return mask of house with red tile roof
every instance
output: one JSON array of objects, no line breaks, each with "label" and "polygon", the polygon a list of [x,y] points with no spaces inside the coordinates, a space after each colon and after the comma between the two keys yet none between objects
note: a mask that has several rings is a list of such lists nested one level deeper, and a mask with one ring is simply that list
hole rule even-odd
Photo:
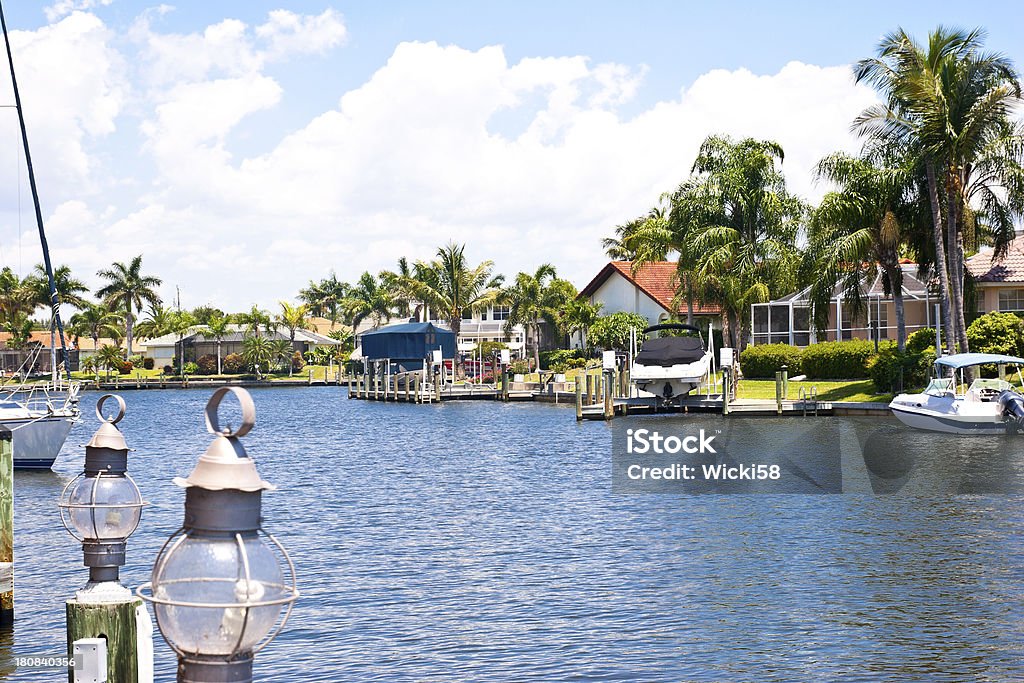
[{"label": "house with red tile roof", "polygon": [[1024,314],[1024,235],[1011,241],[1005,257],[994,259],[994,253],[989,247],[965,260],[965,267],[974,279],[977,293],[978,313],[994,312],[1011,312]]},{"label": "house with red tile roof", "polygon": [[[617,312],[637,313],[643,316],[653,325],[667,320],[671,317],[685,318],[687,311],[686,301],[676,301],[676,293],[678,286],[677,263],[665,261],[642,264],[634,273],[632,261],[611,261],[579,292],[578,297],[602,305],[601,314],[606,315]],[[719,329],[721,312],[719,307],[694,303],[694,314],[705,329],[709,320]]]}]

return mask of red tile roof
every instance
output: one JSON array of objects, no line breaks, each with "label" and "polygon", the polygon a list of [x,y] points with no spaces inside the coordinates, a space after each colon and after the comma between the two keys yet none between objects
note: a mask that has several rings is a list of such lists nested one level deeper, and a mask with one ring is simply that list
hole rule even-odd
[{"label": "red tile roof", "polygon": [[1006,257],[997,261],[993,261],[992,252],[988,251],[977,254],[965,260],[965,267],[978,282],[995,282],[1018,283],[1024,282],[1024,237],[1018,237],[1011,242]]},{"label": "red tile roof", "polygon": [[[44,348],[50,348],[50,331],[36,331],[30,332],[29,343],[38,343]],[[0,332],[0,348],[6,348],[6,342],[13,336],[7,332]],[[65,331],[65,343],[69,349],[74,348],[73,339]],[[59,334],[56,340],[57,348],[60,348]]]},{"label": "red tile roof", "polygon": [[[682,301],[680,306],[674,309],[672,303],[678,283],[676,272],[677,264],[665,261],[648,263],[641,266],[634,275],[631,261],[612,261],[605,266],[592,281],[581,290],[578,296],[588,298],[614,273],[618,273],[669,312],[686,313],[686,302]],[[721,312],[720,307],[713,305],[702,305],[694,303],[694,315],[717,315]]]}]

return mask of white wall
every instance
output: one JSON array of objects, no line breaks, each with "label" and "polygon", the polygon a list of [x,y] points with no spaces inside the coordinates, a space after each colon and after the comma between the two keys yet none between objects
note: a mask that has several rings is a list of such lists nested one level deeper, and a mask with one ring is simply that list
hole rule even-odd
[{"label": "white wall", "polygon": [[658,303],[625,278],[615,270],[594,293],[589,299],[592,304],[602,303],[601,316],[607,315],[618,312],[638,313],[646,318],[651,325],[657,324],[662,321],[668,316],[668,312]]}]

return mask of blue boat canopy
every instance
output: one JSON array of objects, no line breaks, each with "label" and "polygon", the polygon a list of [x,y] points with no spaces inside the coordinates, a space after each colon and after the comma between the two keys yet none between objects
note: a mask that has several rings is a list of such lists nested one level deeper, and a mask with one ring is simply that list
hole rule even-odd
[{"label": "blue boat canopy", "polygon": [[417,322],[392,325],[361,334],[361,352],[363,357],[368,360],[384,359],[399,360],[421,360],[430,356],[432,351],[441,349],[443,358],[449,359],[454,358],[456,351],[456,335],[451,331],[428,322]]},{"label": "blue boat canopy", "polygon": [[1017,357],[999,354],[975,353],[965,353],[961,354],[956,354],[940,357],[935,361],[937,365],[941,365],[955,369],[984,364],[1008,364],[1024,366],[1024,358]]}]

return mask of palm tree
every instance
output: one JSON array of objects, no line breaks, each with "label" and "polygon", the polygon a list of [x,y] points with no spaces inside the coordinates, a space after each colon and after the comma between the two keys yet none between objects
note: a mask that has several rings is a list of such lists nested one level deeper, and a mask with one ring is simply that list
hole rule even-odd
[{"label": "palm tree", "polygon": [[259,308],[254,304],[248,312],[234,315],[234,318],[237,323],[245,327],[250,335],[254,335],[258,334],[261,328],[269,335],[277,326],[268,312]]},{"label": "palm tree", "polygon": [[394,312],[396,302],[392,291],[369,272],[364,272],[349,292],[348,297],[341,304],[344,311],[349,318],[354,334],[362,321],[368,318],[372,320],[374,329],[380,326],[384,319],[389,319]]},{"label": "palm tree", "polygon": [[173,311],[170,321],[170,331],[178,336],[177,345],[179,352],[179,372],[184,373],[184,338],[191,330],[195,325],[195,320],[189,311]]},{"label": "palm tree", "polygon": [[[434,310],[438,316],[446,320],[458,339],[464,311],[480,311],[495,302],[501,291],[502,276],[492,276],[493,262],[484,261],[473,267],[468,264],[464,254],[465,246],[451,242],[437,250],[437,258],[430,262],[418,261],[414,268],[414,275],[408,283],[409,289],[417,300]],[[460,358],[457,363],[457,372],[460,377],[464,376],[464,367]]]},{"label": "palm tree", "polygon": [[104,337],[118,338],[120,334],[119,324],[120,320],[119,316],[104,305],[88,303],[82,310],[71,317],[69,330],[73,335],[90,337],[93,341],[93,350],[97,351],[99,338]]},{"label": "palm tree", "polygon": [[121,351],[118,347],[110,345],[103,345],[95,355],[100,363],[107,371],[107,379],[109,380],[110,374],[110,370],[120,368],[121,364],[123,360]]},{"label": "palm tree", "polygon": [[786,190],[784,177],[776,165],[783,161],[783,149],[776,142],[745,139],[735,143],[726,137],[712,136],[704,140],[692,170],[696,176],[691,199],[701,223],[692,239],[692,248],[697,256],[692,270],[696,286],[706,298],[721,304],[726,334],[733,348],[741,349],[749,321],[750,304],[767,301],[773,293],[791,290],[796,282],[797,258],[796,237],[807,208]]},{"label": "palm tree", "polygon": [[146,339],[154,339],[172,333],[174,329],[175,310],[158,304],[150,304],[147,317],[136,324],[134,330],[136,337]]},{"label": "palm tree", "polygon": [[290,377],[292,375],[293,360],[295,352],[294,347],[288,340],[281,338],[277,338],[270,341],[270,347],[271,359],[278,368],[287,365]]},{"label": "palm tree", "polygon": [[[82,294],[88,293],[89,289],[83,282],[73,277],[68,265],[60,265],[53,270],[54,282],[59,304],[67,304],[79,310],[89,304]],[[36,264],[32,274],[25,279],[25,283],[29,288],[35,305],[49,307],[51,301],[49,287],[49,281],[44,264]]]},{"label": "palm tree", "polygon": [[[277,322],[289,331],[289,337],[288,341],[290,348],[294,350],[294,346],[296,331],[300,329],[305,330],[310,329],[310,323],[307,316],[307,309],[305,305],[296,306],[284,301],[280,301],[281,312],[277,315]],[[292,376],[292,364],[289,359],[289,376]]]},{"label": "palm tree", "polygon": [[264,365],[269,363],[274,356],[274,351],[272,343],[270,339],[258,333],[253,334],[247,334],[243,339],[243,349],[242,353],[243,359],[253,368],[258,380],[261,376],[261,370]]},{"label": "palm tree", "polygon": [[855,158],[843,153],[835,153],[821,160],[817,168],[817,177],[831,182],[839,189],[826,195],[812,215],[808,248],[805,254],[805,280],[811,281],[810,300],[816,328],[821,331],[827,327],[833,293],[837,284],[841,284],[844,301],[849,302],[855,311],[863,310],[863,284],[874,279],[878,267],[882,269],[884,285],[893,298],[897,327],[897,346],[904,350],[906,336],[901,267],[899,261],[900,250],[906,241],[904,230],[920,223],[914,191],[914,160],[903,157],[890,158],[877,165],[867,158]]},{"label": "palm tree", "polygon": [[928,35],[927,46],[918,45],[902,28],[886,36],[879,45],[875,57],[858,62],[855,69],[856,80],[868,82],[884,97],[884,103],[868,108],[854,121],[854,129],[871,138],[893,140],[913,150],[922,161],[926,175],[936,261],[942,295],[949,350],[953,353],[958,342],[962,351],[969,351],[963,297],[964,219],[974,216],[971,199],[979,201],[993,228],[996,256],[1003,254],[1012,235],[1013,217],[1021,217],[1024,206],[1021,183],[1022,141],[1019,128],[1010,122],[1010,109],[1021,97],[1021,84],[1011,61],[1003,55],[983,52],[984,32],[978,29],[969,32],[940,27]]},{"label": "palm tree", "polygon": [[11,320],[20,312],[30,313],[34,306],[32,292],[10,267],[5,266],[0,272],[0,321]]},{"label": "palm tree", "polygon": [[33,321],[24,313],[20,313],[15,316],[5,321],[2,328],[11,335],[6,342],[7,348],[19,350],[27,347],[29,343],[34,326]]},{"label": "palm tree", "polygon": [[575,296],[575,288],[568,282],[557,278],[555,268],[549,264],[541,264],[533,274],[519,272],[512,286],[501,292],[500,301],[509,305],[509,314],[505,322],[505,330],[507,335],[515,325],[522,325],[527,333],[527,339],[532,340],[535,369],[540,367],[540,322],[545,320],[554,327],[558,327],[561,312]]},{"label": "palm tree", "polygon": [[343,302],[348,298],[351,287],[346,283],[338,281],[336,276],[332,271],[329,276],[319,282],[310,281],[309,286],[299,291],[299,300],[306,304],[312,314],[319,316],[326,316],[331,321],[332,327],[337,323],[344,309]]},{"label": "palm tree", "polygon": [[560,317],[560,327],[565,334],[570,336],[575,333],[581,333],[583,348],[589,348],[586,332],[599,319],[602,303],[593,304],[584,299],[574,298],[565,305]]},{"label": "palm tree", "polygon": [[154,289],[162,284],[162,279],[153,276],[143,275],[141,271],[142,255],[137,255],[128,265],[116,261],[111,268],[98,271],[99,276],[109,283],[95,293],[112,309],[123,309],[126,334],[126,358],[132,356],[132,346],[135,309],[141,311],[144,302],[152,304],[160,304],[160,298]]},{"label": "palm tree", "polygon": [[206,334],[213,337],[216,341],[217,349],[217,375],[222,374],[222,356],[221,351],[223,338],[227,334],[230,321],[229,316],[220,316],[210,318],[207,323]]}]

